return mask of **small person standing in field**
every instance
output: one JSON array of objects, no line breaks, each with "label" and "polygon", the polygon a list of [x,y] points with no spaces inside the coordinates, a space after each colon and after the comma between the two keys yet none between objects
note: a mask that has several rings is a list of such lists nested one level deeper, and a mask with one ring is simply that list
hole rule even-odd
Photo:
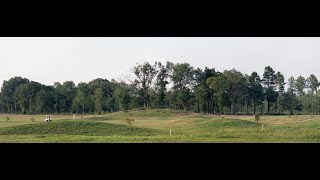
[{"label": "small person standing in field", "polygon": [[76,118],[76,115],[74,113],[73,115],[73,120],[77,119]]}]

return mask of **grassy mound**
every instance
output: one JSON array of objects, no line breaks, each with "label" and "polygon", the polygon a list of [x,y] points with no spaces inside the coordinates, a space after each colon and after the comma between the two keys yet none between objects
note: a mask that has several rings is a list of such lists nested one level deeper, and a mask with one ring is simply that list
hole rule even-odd
[{"label": "grassy mound", "polygon": [[99,115],[91,117],[85,118],[87,120],[94,120],[98,121],[111,120],[116,120],[125,119],[129,117],[131,118],[138,119],[163,119],[163,120],[178,116],[179,115],[181,116],[186,115],[191,113],[179,110],[167,109],[146,109],[144,110],[133,110],[126,112],[121,111],[112,113],[110,113],[103,115]]},{"label": "grassy mound", "polygon": [[99,136],[128,135],[128,136],[133,135],[138,135],[143,136],[159,134],[161,132],[156,130],[151,129],[141,128],[124,125],[119,125],[106,123],[96,122],[74,121],[70,122],[66,121],[61,122],[39,123],[35,124],[31,124],[1,128],[0,129],[0,135],[19,135],[42,134],[55,134],[78,135],[92,135]]}]

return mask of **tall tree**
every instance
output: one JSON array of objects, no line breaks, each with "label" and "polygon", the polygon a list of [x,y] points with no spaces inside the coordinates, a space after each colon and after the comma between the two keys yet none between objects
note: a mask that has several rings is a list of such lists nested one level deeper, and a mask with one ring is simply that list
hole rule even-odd
[{"label": "tall tree", "polygon": [[147,62],[143,63],[145,64],[139,64],[137,63],[133,70],[134,73],[137,78],[135,80],[142,90],[143,94],[144,102],[144,107],[148,107],[149,105],[149,96],[148,91],[152,84],[153,79],[155,78],[158,72],[157,67],[157,63],[156,61],[154,65],[151,65]]},{"label": "tall tree", "polygon": [[93,95],[95,91],[97,88],[101,88],[103,95],[103,97],[111,97],[113,92],[112,86],[114,86],[114,83],[109,82],[107,79],[98,78],[96,79],[95,79],[91,81],[87,84],[87,88],[90,94]]},{"label": "tall tree", "polygon": [[307,87],[310,88],[311,92],[311,95],[314,97],[311,99],[312,103],[311,101],[312,107],[312,113],[315,114],[315,110],[314,106],[316,98],[317,90],[320,84],[319,83],[319,82],[315,76],[316,75],[311,74],[309,78],[307,80]]},{"label": "tall tree", "polygon": [[256,114],[256,108],[258,104],[262,104],[263,100],[264,100],[263,93],[263,88],[261,84],[261,80],[259,75],[255,72],[254,71],[248,79],[248,82],[249,96],[253,106],[253,114]]},{"label": "tall tree", "polygon": [[[217,74],[214,68],[210,69],[206,67],[205,68],[203,71],[200,69],[199,68],[195,70],[195,77],[196,85],[194,90],[195,92],[195,96],[197,100],[197,110],[199,113],[201,108],[204,112],[210,113],[213,113],[214,111],[214,103],[213,90],[209,88],[209,87],[206,82],[208,78],[212,77],[217,75]],[[200,105],[201,103],[201,107]]]},{"label": "tall tree", "polygon": [[304,90],[306,87],[306,81],[304,77],[300,76],[296,79],[295,83],[296,84],[294,84],[299,96],[300,101],[303,94],[304,96]]},{"label": "tall tree", "polygon": [[270,107],[272,102],[275,102],[276,99],[275,94],[274,88],[275,84],[276,74],[275,76],[275,72],[270,66],[266,66],[264,72],[262,82],[266,87],[265,90],[265,94],[267,102],[268,114],[270,113]]},{"label": "tall tree", "polygon": [[40,90],[37,94],[35,98],[35,113],[37,114],[42,113],[44,114],[49,113],[54,111],[54,92],[53,88],[49,88],[51,87],[44,89],[44,88]]},{"label": "tall tree", "polygon": [[295,84],[295,80],[293,76],[291,76],[288,80],[288,84],[289,86],[288,91],[296,92],[294,91],[296,91]]},{"label": "tall tree", "polygon": [[293,115],[295,106],[296,106],[297,101],[296,97],[292,92],[288,91],[288,92],[283,93],[282,102],[281,100],[280,104],[283,109],[283,110],[288,111],[289,111],[290,115]]},{"label": "tall tree", "polygon": [[129,110],[130,109],[130,105],[131,101],[130,92],[128,88],[125,88],[121,90],[120,95],[120,104],[122,108],[125,112]]},{"label": "tall tree", "polygon": [[212,77],[208,78],[206,82],[209,87],[213,90],[214,95],[217,99],[218,107],[218,113],[222,114],[224,113],[223,108],[224,110],[224,106],[228,105],[229,98],[227,92],[227,91],[229,87],[229,82],[224,74],[220,73],[218,73],[217,76]]},{"label": "tall tree", "polygon": [[76,86],[74,82],[72,81],[68,81],[64,82],[62,86],[63,88],[63,92],[65,99],[66,97],[65,102],[65,108],[66,106],[65,112],[70,112],[68,113],[72,112],[72,102],[74,98],[76,95]]},{"label": "tall tree", "polygon": [[225,76],[228,82],[228,86],[227,93],[229,94],[230,98],[230,110],[231,114],[235,114],[237,110],[237,105],[242,99],[243,101],[245,97],[247,92],[246,90],[247,88],[246,84],[246,80],[243,74],[240,72],[234,69],[230,70],[225,70],[223,73]]},{"label": "tall tree", "polygon": [[4,81],[1,88],[1,102],[7,113],[13,113],[13,112],[17,113],[18,111],[18,103],[14,96],[15,91],[20,85],[25,84],[30,82],[28,79],[20,77],[14,77],[6,81]]},{"label": "tall tree", "polygon": [[41,84],[33,81],[29,82],[31,83],[22,84],[17,88],[14,94],[14,98],[17,102],[22,111],[21,112],[25,114],[26,113],[32,114],[36,112],[36,102],[36,97],[38,93],[43,87]]},{"label": "tall tree", "polygon": [[60,114],[64,109],[65,103],[64,104],[65,98],[65,94],[63,92],[63,87],[61,83],[57,82],[55,82],[54,85],[55,97],[55,101],[54,108],[56,113]]},{"label": "tall tree", "polygon": [[172,75],[171,74],[171,79],[173,83],[173,89],[177,99],[176,98],[178,104],[177,105],[184,108],[185,110],[189,108],[190,103],[189,98],[191,98],[191,88],[192,90],[195,83],[194,72],[194,68],[187,63],[180,64],[178,63],[174,65]]},{"label": "tall tree", "polygon": [[304,90],[306,87],[306,81],[304,77],[300,76],[296,79],[294,86],[295,84],[295,87],[299,96],[299,102],[297,104],[295,109],[301,112],[300,113],[300,115],[303,109],[302,101],[302,97],[305,93],[304,94]]},{"label": "tall tree", "polygon": [[105,104],[104,100],[106,100],[103,97],[103,90],[101,88],[97,88],[97,90],[96,88],[93,96],[92,96],[94,103],[94,109],[96,113],[101,114],[102,111]]},{"label": "tall tree", "polygon": [[282,96],[284,92],[286,82],[285,84],[284,80],[285,82],[284,77],[281,73],[282,72],[277,72],[276,75],[275,84],[277,91],[277,95],[278,93],[277,98],[278,96],[277,101],[277,105],[279,105],[279,112],[283,111],[282,110],[281,104],[280,103],[282,99]]},{"label": "tall tree", "polygon": [[29,108],[29,102],[30,96],[29,91],[28,84],[21,84],[15,91],[14,98],[17,103],[19,106],[21,110],[22,115],[23,114],[26,114],[28,112]]},{"label": "tall tree", "polygon": [[90,98],[90,89],[88,88],[88,84],[83,82],[80,82],[78,85],[76,95],[73,100],[73,104],[72,106],[73,108],[76,112],[84,114],[86,112],[90,112],[91,108],[89,107],[91,107],[93,103]]},{"label": "tall tree", "polygon": [[297,92],[295,85],[295,80],[293,76],[292,76],[288,79],[288,83],[289,87],[288,86],[286,97],[284,97],[284,101],[283,106],[286,106],[287,110],[289,110],[291,115],[294,113],[294,110],[297,103],[296,94],[296,90]]},{"label": "tall tree", "polygon": [[155,85],[156,85],[156,91],[158,95],[157,102],[158,105],[163,106],[164,106],[164,102],[166,89],[166,86],[169,84],[168,79],[173,66],[171,62],[167,62],[165,67],[164,65],[162,65],[159,61],[158,65],[159,69],[159,73],[158,73]]}]

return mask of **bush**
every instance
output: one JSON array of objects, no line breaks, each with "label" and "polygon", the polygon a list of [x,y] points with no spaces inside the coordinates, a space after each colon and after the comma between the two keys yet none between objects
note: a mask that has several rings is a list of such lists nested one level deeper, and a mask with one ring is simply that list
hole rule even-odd
[{"label": "bush", "polygon": [[11,119],[8,117],[6,117],[6,121],[9,121]]},{"label": "bush", "polygon": [[124,120],[123,121],[130,125],[134,122],[134,119],[130,118],[127,118]]},{"label": "bush", "polygon": [[35,118],[33,117],[32,116],[30,120],[33,122],[35,122]]},{"label": "bush", "polygon": [[258,122],[259,121],[261,117],[259,115],[255,115],[255,121]]}]

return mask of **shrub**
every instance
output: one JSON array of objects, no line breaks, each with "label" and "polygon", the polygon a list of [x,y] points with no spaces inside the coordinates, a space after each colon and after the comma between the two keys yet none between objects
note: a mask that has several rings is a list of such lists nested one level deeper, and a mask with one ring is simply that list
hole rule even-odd
[{"label": "shrub", "polygon": [[6,121],[9,121],[11,119],[8,117],[6,117]]},{"label": "shrub", "polygon": [[134,119],[130,118],[127,118],[124,120],[123,121],[130,125],[134,122]]},{"label": "shrub", "polygon": [[35,118],[33,117],[32,116],[30,120],[33,122],[35,122]]},{"label": "shrub", "polygon": [[260,116],[256,114],[255,117],[255,121],[258,122],[259,121],[261,117]]}]

